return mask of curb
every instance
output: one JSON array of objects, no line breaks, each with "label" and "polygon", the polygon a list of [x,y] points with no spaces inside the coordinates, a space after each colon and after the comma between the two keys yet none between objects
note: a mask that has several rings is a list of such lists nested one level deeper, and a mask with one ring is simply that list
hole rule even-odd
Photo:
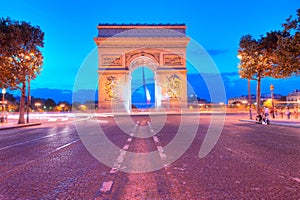
[{"label": "curb", "polygon": [[[271,125],[273,125],[286,126],[300,128],[300,123],[296,124],[298,123],[294,124],[290,123],[278,122],[271,121],[270,124]],[[239,121],[246,122],[251,122],[256,123],[256,122],[255,120],[245,119],[239,119]]]},{"label": "curb", "polygon": [[19,128],[33,126],[41,125],[41,123],[31,123],[27,124],[18,124],[10,126],[5,127],[1,127],[0,130],[0,131],[5,130],[14,129],[15,128]]}]

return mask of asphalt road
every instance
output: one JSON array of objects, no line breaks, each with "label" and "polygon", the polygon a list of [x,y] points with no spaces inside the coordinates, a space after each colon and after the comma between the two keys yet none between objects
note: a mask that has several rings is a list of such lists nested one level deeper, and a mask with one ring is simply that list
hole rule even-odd
[{"label": "asphalt road", "polygon": [[[216,115],[217,123],[210,127],[211,115],[198,115],[143,116],[125,117],[91,118],[74,122],[70,120],[61,122],[47,122],[40,126],[0,131],[0,199],[300,199],[300,133],[299,128],[272,125],[268,126],[238,121],[239,115],[227,115],[224,127],[220,117]],[[198,154],[202,147],[209,154]],[[220,137],[217,130],[221,130]],[[212,148],[210,152],[209,144]]]}]

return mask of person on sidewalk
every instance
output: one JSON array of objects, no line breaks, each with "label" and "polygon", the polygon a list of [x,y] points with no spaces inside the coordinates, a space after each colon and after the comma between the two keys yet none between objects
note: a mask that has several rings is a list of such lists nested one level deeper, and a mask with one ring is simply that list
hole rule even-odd
[{"label": "person on sidewalk", "polygon": [[262,118],[263,114],[264,113],[261,113],[257,115],[256,118],[256,123],[261,124],[262,124],[263,116]]},{"label": "person on sidewalk", "polygon": [[298,119],[298,108],[299,107],[295,106],[294,111],[294,118],[297,119]]},{"label": "person on sidewalk", "polygon": [[286,108],[286,113],[287,119],[291,119],[290,118],[291,113],[289,107]]}]

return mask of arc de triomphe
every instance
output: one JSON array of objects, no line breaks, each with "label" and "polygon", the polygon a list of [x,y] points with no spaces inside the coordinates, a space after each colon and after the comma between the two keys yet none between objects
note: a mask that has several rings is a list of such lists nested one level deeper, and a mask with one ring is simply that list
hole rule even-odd
[{"label": "arc de triomphe", "polygon": [[186,26],[183,24],[98,24],[98,36],[94,39],[98,47],[98,106],[99,110],[110,110],[115,112],[122,111],[130,112],[132,105],[132,93],[131,88],[132,72],[139,67],[148,67],[153,71],[154,77],[155,99],[155,109],[168,108],[176,108],[180,107],[185,108],[187,105],[187,86],[186,49],[189,39],[186,35]]}]

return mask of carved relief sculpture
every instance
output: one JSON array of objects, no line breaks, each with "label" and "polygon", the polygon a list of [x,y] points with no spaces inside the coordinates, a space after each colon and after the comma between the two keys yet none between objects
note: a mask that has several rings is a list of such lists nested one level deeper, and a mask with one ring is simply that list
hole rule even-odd
[{"label": "carved relief sculpture", "polygon": [[166,77],[166,90],[168,97],[172,99],[177,98],[181,97],[180,96],[181,81],[179,76],[175,74],[172,75],[168,77]]},{"label": "carved relief sculpture", "polygon": [[117,78],[113,76],[108,76],[110,77],[106,77],[105,87],[105,91],[107,96],[110,100],[117,100],[119,95],[119,92],[117,82]]}]

